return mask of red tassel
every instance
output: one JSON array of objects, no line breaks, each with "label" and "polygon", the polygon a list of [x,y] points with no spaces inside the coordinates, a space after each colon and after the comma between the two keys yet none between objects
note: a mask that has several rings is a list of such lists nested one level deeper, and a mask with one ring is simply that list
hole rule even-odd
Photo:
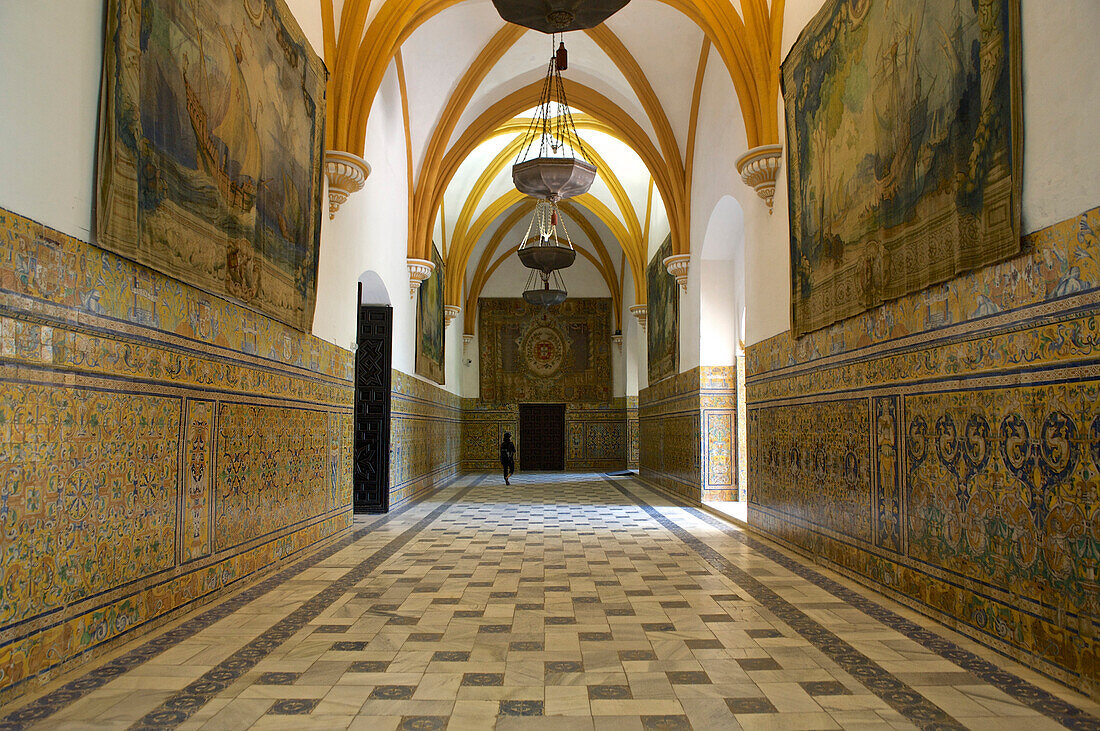
[{"label": "red tassel", "polygon": [[567,69],[568,63],[567,51],[562,41],[557,49],[555,62],[557,71],[563,71]]}]

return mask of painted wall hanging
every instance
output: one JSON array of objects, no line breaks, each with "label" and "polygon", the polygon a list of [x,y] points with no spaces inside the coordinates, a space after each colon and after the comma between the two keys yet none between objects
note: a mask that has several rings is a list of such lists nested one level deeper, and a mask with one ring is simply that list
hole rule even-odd
[{"label": "painted wall hanging", "polygon": [[792,281],[792,333],[797,337],[890,300],[1020,252],[1020,113],[1018,0],[923,0],[902,3],[873,0],[830,0],[805,29],[782,66],[788,135]]},{"label": "painted wall hanging", "polygon": [[528,304],[520,298],[481,298],[479,302],[479,331],[481,339],[480,372],[480,398],[483,402],[502,403],[530,401],[607,402],[611,400],[610,342],[610,298],[575,298],[550,308]]},{"label": "painted wall hanging", "polygon": [[679,299],[680,289],[674,276],[668,272],[664,264],[664,259],[672,255],[672,243],[670,235],[661,246],[647,267],[648,310],[646,331],[648,351],[648,377],[650,385],[679,373]]},{"label": "painted wall hanging", "polygon": [[417,374],[422,375],[440,384],[445,383],[445,353],[444,286],[445,276],[443,260],[437,247],[433,243],[432,256],[434,268],[428,279],[424,280],[418,290],[416,318],[417,327],[415,369]]},{"label": "painted wall hanging", "polygon": [[325,69],[282,0],[215,0],[183,3],[166,0],[111,0],[108,4],[97,177],[97,244],[206,291],[236,300],[304,332],[312,329],[319,241]]}]

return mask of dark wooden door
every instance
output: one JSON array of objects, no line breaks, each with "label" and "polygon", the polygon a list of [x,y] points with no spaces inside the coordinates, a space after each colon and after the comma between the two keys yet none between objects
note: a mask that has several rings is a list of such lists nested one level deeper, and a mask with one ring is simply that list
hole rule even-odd
[{"label": "dark wooden door", "polygon": [[519,453],[519,466],[521,470],[565,470],[565,404],[522,404],[519,406],[520,428],[518,449]]},{"label": "dark wooden door", "polygon": [[386,513],[389,507],[388,475],[389,461],[391,365],[392,349],[392,308],[388,306],[360,306],[359,311],[355,365],[353,511],[357,513]]}]

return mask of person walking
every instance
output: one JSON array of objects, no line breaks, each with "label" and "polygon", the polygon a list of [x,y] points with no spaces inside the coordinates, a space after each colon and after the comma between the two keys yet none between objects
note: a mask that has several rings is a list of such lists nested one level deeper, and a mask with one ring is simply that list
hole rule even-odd
[{"label": "person walking", "polygon": [[509,477],[515,472],[515,464],[514,459],[516,448],[512,441],[510,432],[505,432],[500,447],[500,458],[506,485],[510,485]]}]

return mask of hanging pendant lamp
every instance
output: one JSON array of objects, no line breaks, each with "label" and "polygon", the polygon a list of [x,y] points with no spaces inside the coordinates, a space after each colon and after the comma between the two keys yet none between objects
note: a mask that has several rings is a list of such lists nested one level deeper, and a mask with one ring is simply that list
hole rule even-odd
[{"label": "hanging pendant lamp", "polygon": [[566,50],[562,41],[549,61],[540,98],[523,141],[521,150],[512,168],[513,181],[517,190],[535,198],[556,201],[587,192],[595,179],[597,168],[591,161],[577,132],[560,73],[568,66]]},{"label": "hanging pendant lamp", "polygon": [[576,254],[564,223],[560,218],[556,203],[552,200],[539,200],[523,242],[517,252],[522,264],[531,270],[523,294],[524,300],[531,304],[546,307],[562,303],[568,295],[560,270],[567,268],[575,262]]},{"label": "hanging pendant lamp", "polygon": [[595,27],[629,3],[629,0],[493,0],[493,4],[502,18],[506,21],[546,33],[558,33]]},{"label": "hanging pendant lamp", "polygon": [[547,307],[559,304],[565,301],[568,295],[563,279],[558,271],[547,273],[536,270],[532,270],[522,295],[525,301],[533,305]]},{"label": "hanging pendant lamp", "polygon": [[[536,205],[529,228],[517,253],[524,266],[547,275],[554,271],[570,267],[575,262],[576,254],[563,221],[561,221],[555,201],[539,200]],[[559,226],[563,237],[559,238]]]}]

